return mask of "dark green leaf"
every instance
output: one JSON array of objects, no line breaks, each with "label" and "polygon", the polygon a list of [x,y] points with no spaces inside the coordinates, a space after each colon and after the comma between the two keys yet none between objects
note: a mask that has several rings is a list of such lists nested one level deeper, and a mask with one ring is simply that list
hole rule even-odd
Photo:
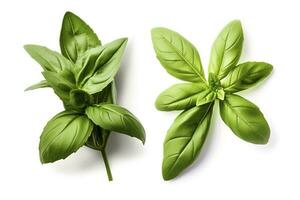
[{"label": "dark green leaf", "polygon": [[206,90],[208,86],[204,84],[200,83],[180,83],[182,84],[177,84],[172,86],[164,91],[158,96],[156,100],[155,105],[158,110],[166,111],[175,110],[181,110],[190,108],[196,105],[197,95],[202,91]]},{"label": "dark green leaf", "polygon": [[175,177],[191,164],[192,164],[201,150],[207,136],[209,130],[213,107],[214,102],[197,107],[194,107],[181,113],[176,119],[168,131],[167,135],[164,142],[164,155],[162,169],[163,177],[165,180],[169,180]]},{"label": "dark green leaf", "polygon": [[85,115],[81,115],[77,113],[66,111],[60,113],[50,120],[45,127],[41,136],[39,148],[40,152],[40,158],[42,163],[47,163],[56,161],[60,159],[64,159],[74,152],[76,152],[87,140],[91,133],[93,128],[93,124]]},{"label": "dark green leaf", "polygon": [[[110,134],[110,131],[104,129],[99,126],[95,125],[95,127],[93,131],[86,144],[89,147],[97,150],[101,150],[105,149],[106,144]],[[109,85],[100,92],[93,95],[95,104],[98,104],[102,102],[111,103],[115,104],[116,102],[116,84],[114,80],[109,84]]]},{"label": "dark green leaf", "polygon": [[152,40],[156,55],[162,65],[167,71],[169,73],[175,77],[186,81],[195,82],[201,82],[206,83],[205,78],[201,62],[200,57],[197,50],[191,43],[178,33],[165,28],[153,28],[152,31]]},{"label": "dark green leaf", "polygon": [[145,141],[145,132],[143,127],[137,118],[130,112],[126,109],[117,105],[113,104],[104,104],[106,103],[102,104],[91,106],[86,109],[86,113],[89,118],[97,125],[107,130],[119,132],[139,139],[144,143]]},{"label": "dark green leaf", "polygon": [[253,86],[268,76],[271,72],[273,67],[269,64],[264,62],[248,62],[240,64],[235,68],[221,81],[221,83],[227,93],[232,93],[240,91],[247,89]]},{"label": "dark green leaf", "polygon": [[99,92],[109,84],[114,78],[119,68],[121,63],[121,59],[125,49],[127,42],[127,38],[122,38],[124,39],[119,39],[112,42],[103,46],[94,48],[88,51],[76,62],[77,70],[81,70],[77,72],[77,81],[81,89],[86,90],[89,94],[93,94]]},{"label": "dark green leaf", "polygon": [[239,60],[242,51],[243,41],[243,32],[242,27],[240,21],[236,20],[231,22],[226,26],[224,28],[220,33],[216,39],[212,47],[210,60],[209,67],[209,72],[215,74],[218,78],[220,80],[226,76],[236,65]]},{"label": "dark green leaf", "polygon": [[109,138],[110,132],[109,130],[106,130],[96,125],[95,125],[93,130],[91,134],[86,143],[86,147],[87,146],[91,148],[96,150],[100,150],[100,151],[105,149],[108,138]]},{"label": "dark green leaf", "polygon": [[70,80],[72,79],[71,76],[73,76],[68,73],[70,72],[62,72],[58,73],[47,71],[42,72],[42,73],[48,83],[53,89],[56,94],[65,102],[69,102],[70,98],[69,94],[71,90],[76,88],[75,84]]},{"label": "dark green leaf", "polygon": [[84,54],[87,50],[101,45],[101,43],[97,36],[89,26],[81,19],[76,15],[70,12],[66,12],[64,16],[61,30],[60,39],[60,46],[62,54],[67,58],[75,63],[78,58]]},{"label": "dark green leaf", "polygon": [[84,91],[79,89],[74,89],[70,91],[70,104],[75,108],[80,108],[78,109],[84,108],[91,104],[92,100],[92,99],[91,95],[90,95]]},{"label": "dark green leaf", "polygon": [[237,136],[246,141],[257,144],[265,144],[268,142],[270,134],[270,129],[267,122],[257,106],[245,99],[237,95],[226,95],[225,100],[220,102],[220,113],[223,120],[227,125]]}]

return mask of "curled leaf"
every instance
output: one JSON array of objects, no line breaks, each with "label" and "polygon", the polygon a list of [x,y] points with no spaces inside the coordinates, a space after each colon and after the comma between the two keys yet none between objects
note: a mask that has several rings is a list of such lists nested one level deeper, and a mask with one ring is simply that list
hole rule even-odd
[{"label": "curled leaf", "polygon": [[113,131],[125,134],[132,137],[135,137],[140,140],[144,143],[145,141],[145,132],[143,127],[137,118],[130,112],[126,109],[120,106],[113,104],[108,104],[104,103],[97,105],[91,106],[86,109],[86,115],[97,125],[107,130]]}]

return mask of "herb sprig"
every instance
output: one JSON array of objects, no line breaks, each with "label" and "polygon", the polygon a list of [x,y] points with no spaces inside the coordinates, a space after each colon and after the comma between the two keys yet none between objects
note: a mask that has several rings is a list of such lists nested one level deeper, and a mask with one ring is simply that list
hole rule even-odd
[{"label": "herb sprig", "polygon": [[122,57],[127,43],[127,38],[122,38],[103,45],[97,36],[89,26],[81,19],[71,12],[67,12],[64,16],[60,36],[60,42],[61,54],[42,46],[34,45],[25,45],[24,47],[31,57],[39,63],[43,69],[44,80],[25,89],[30,90],[48,87],[52,88],[57,96],[62,100],[65,110],[59,113],[50,120],[45,127],[40,138],[39,150],[40,154],[40,159],[42,163],[49,163],[64,159],[84,145],[101,152],[106,168],[109,180],[113,180],[105,149],[111,131],[122,133],[145,142],[145,132],[143,127],[137,118],[130,112],[126,109],[116,104],[116,97],[117,93],[114,78],[118,71],[120,66]]}]

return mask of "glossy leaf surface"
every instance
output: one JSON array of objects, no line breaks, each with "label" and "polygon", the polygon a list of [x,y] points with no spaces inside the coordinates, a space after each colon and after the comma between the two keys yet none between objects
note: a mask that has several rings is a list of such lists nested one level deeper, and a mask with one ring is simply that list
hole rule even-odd
[{"label": "glossy leaf surface", "polygon": [[65,111],[60,113],[50,120],[45,127],[42,134],[40,138],[40,143],[39,147],[40,153],[40,159],[42,163],[47,163],[56,161],[60,159],[64,159],[74,152],[76,152],[87,140],[90,135],[93,128],[93,123],[86,116],[76,113],[68,111]]},{"label": "glossy leaf surface", "polygon": [[107,104],[103,103],[98,105],[91,106],[86,109],[86,113],[89,118],[97,125],[103,128],[104,129],[121,133],[128,135],[132,137],[135,137],[140,140],[144,143],[145,141],[145,132],[143,127],[137,118],[130,112],[126,109],[120,106],[113,104]]},{"label": "glossy leaf surface", "polygon": [[169,73],[175,77],[186,81],[195,82],[205,82],[204,74],[199,54],[196,48],[187,40],[179,34],[171,30],[164,28],[153,28],[152,31],[152,40],[156,55],[158,59],[162,65],[167,71]]},{"label": "glossy leaf surface", "polygon": [[155,105],[158,110],[166,111],[177,110],[181,110],[190,108],[196,105],[197,98],[199,93],[207,89],[207,87],[205,84],[197,83],[182,83],[180,84],[176,84],[172,86],[164,91],[158,96],[156,100]]},{"label": "glossy leaf surface", "polygon": [[210,60],[209,65],[209,73],[215,74],[218,78],[220,80],[226,76],[236,65],[239,60],[242,50],[244,37],[243,36],[243,32],[242,27],[240,21],[236,20],[231,22],[226,26],[223,29],[217,37],[212,47]]},{"label": "glossy leaf surface", "polygon": [[78,58],[84,54],[87,50],[101,45],[101,43],[97,36],[89,26],[81,19],[76,15],[70,12],[66,12],[64,16],[60,35],[60,46],[62,54],[63,55],[70,60],[75,63]]},{"label": "glossy leaf surface", "polygon": [[265,144],[268,142],[270,134],[270,129],[268,124],[258,107],[249,101],[237,95],[226,95],[225,100],[220,102],[220,113],[223,120],[232,131],[240,138],[248,142],[256,144]]},{"label": "glossy leaf surface", "polygon": [[244,90],[249,88],[255,85],[268,76],[271,72],[273,67],[269,64],[264,62],[248,62],[240,64],[236,67],[236,68],[229,73],[221,82],[222,86],[223,86],[225,91],[229,93],[232,93]]},{"label": "glossy leaf surface", "polygon": [[113,79],[119,69],[121,62],[122,57],[127,43],[127,38],[122,38],[124,39],[119,39],[105,45],[98,47],[92,49],[88,51],[76,62],[76,66],[78,71],[76,72],[77,76],[76,80],[80,88],[88,92],[89,94],[93,94],[99,92],[109,84]]},{"label": "glossy leaf surface", "polygon": [[209,103],[202,106],[196,107],[190,109],[182,112],[175,120],[169,129],[164,142],[164,155],[162,167],[163,179],[168,180],[174,178],[186,168],[193,163],[200,151],[204,143],[207,136],[209,130],[212,112],[213,107],[213,103]]}]

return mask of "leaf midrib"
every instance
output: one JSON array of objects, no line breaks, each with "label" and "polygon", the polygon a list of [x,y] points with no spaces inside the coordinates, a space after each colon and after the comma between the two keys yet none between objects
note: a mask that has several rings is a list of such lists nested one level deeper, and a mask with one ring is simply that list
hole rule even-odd
[{"label": "leaf midrib", "polygon": [[199,77],[205,84],[206,82],[206,81],[202,76],[196,69],[194,65],[187,60],[183,55],[183,52],[182,52],[178,49],[171,43],[170,42],[169,40],[162,35],[161,34],[162,39],[164,39],[169,46],[183,59],[191,68]]}]

